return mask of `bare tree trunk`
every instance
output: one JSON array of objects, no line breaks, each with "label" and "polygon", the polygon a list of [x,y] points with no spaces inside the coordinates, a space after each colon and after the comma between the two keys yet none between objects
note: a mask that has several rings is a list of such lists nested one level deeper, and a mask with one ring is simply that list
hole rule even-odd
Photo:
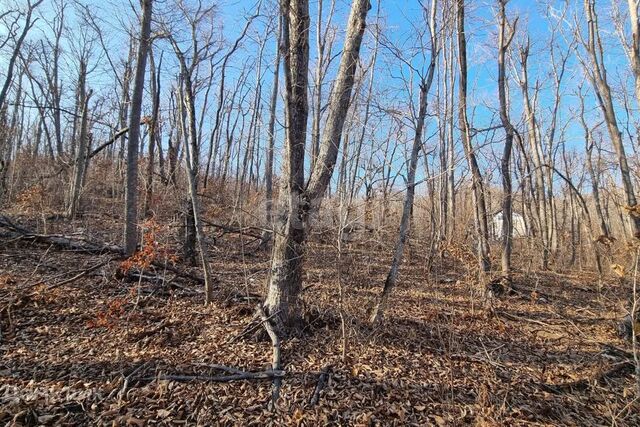
[{"label": "bare tree trunk", "polygon": [[82,107],[82,112],[80,129],[79,142],[77,149],[76,160],[74,166],[74,174],[70,194],[70,200],[68,208],[68,214],[71,219],[75,218],[77,214],[83,177],[86,166],[87,159],[88,129],[88,106],[92,91],[90,90],[84,97]]},{"label": "bare tree trunk", "polygon": [[[130,47],[128,57],[123,69],[122,93],[120,99],[119,114],[120,124],[120,128],[128,127],[128,119],[131,99],[130,96],[130,88],[132,73],[131,67],[132,67],[134,51],[134,39],[132,35],[130,38]],[[123,162],[127,138],[124,134],[121,138],[117,160],[119,165]]]},{"label": "bare tree trunk", "polygon": [[[266,218],[267,228],[271,228],[273,224],[273,171],[274,155],[275,133],[275,124],[278,95],[280,67],[282,34],[282,18],[279,14],[278,21],[278,28],[276,44],[276,56],[274,62],[274,69],[273,86],[270,101],[270,113],[268,127],[268,141],[266,158],[265,173],[266,207]],[[265,231],[263,234],[263,243],[271,238],[271,231]]]},{"label": "bare tree trunk", "polygon": [[153,54],[153,50],[149,50],[151,98],[153,103],[151,120],[148,124],[149,128],[149,134],[148,161],[146,175],[146,187],[143,212],[146,218],[152,216],[151,211],[153,192],[153,186],[155,170],[155,150],[156,146],[161,149],[160,144],[157,143],[158,124],[160,97],[160,80],[162,61],[162,55],[156,72],[155,62]]},{"label": "bare tree trunk", "polygon": [[503,277],[509,282],[511,274],[511,258],[513,239],[513,222],[511,168],[511,156],[514,138],[516,132],[510,120],[507,101],[508,88],[505,75],[505,61],[506,55],[516,30],[517,18],[513,24],[509,24],[506,17],[506,0],[498,0],[499,14],[499,27],[498,76],[498,85],[500,108],[500,117],[505,133],[505,139],[503,155],[501,163],[501,169],[503,189],[502,212],[502,251],[501,264]]},{"label": "bare tree trunk", "polygon": [[609,231],[604,216],[602,208],[600,193],[599,177],[595,170],[593,163],[592,155],[594,144],[593,131],[588,125],[585,118],[584,101],[582,94],[580,92],[579,96],[581,109],[580,119],[585,135],[585,146],[587,171],[589,175],[591,182],[592,195],[594,203],[596,218],[599,227],[600,235],[605,237],[609,237]]},{"label": "bare tree trunk", "polygon": [[[176,91],[172,91],[171,98],[171,102],[173,113],[170,117],[170,126],[171,126],[168,138],[167,156],[168,166],[168,173],[167,180],[168,184],[176,185],[176,179],[178,158],[178,154],[181,138],[180,122],[179,117],[181,109],[175,103],[179,102],[177,99],[177,95]],[[171,117],[173,117],[173,123],[171,123]]]},{"label": "bare tree trunk", "polygon": [[307,92],[308,88],[309,48],[309,13],[308,0],[283,0],[281,4],[283,19],[286,127],[285,154],[280,202],[281,213],[276,224],[271,273],[268,292],[264,305],[268,314],[275,316],[277,326],[281,329],[294,324],[299,316],[299,296],[301,289],[302,262],[307,222],[310,210],[319,206],[334,168],[339,148],[345,118],[347,113],[365,25],[366,15],[370,7],[369,0],[353,0],[341,61],[329,105],[328,117],[317,160],[306,189],[304,187],[304,153],[308,112]]},{"label": "bare tree trunk", "polygon": [[190,50],[187,55],[181,48],[178,41],[169,32],[168,37],[180,66],[180,84],[178,89],[179,109],[183,132],[187,138],[184,145],[184,150],[187,169],[188,191],[188,206],[186,214],[186,237],[184,246],[188,255],[193,255],[195,243],[197,244],[204,275],[205,299],[205,304],[209,304],[213,298],[214,285],[210,266],[208,245],[204,235],[201,217],[200,203],[197,190],[200,173],[200,143],[196,115],[196,95],[195,90],[198,65],[208,56],[208,49],[210,45],[199,47],[197,36],[200,22],[207,18],[212,8],[200,10],[188,18],[192,36]]},{"label": "bare tree trunk", "polygon": [[267,314],[276,316],[278,329],[283,330],[297,321],[299,316],[299,304],[298,300],[301,288],[303,246],[305,238],[304,212],[309,201],[304,201],[304,154],[308,113],[307,91],[308,87],[309,51],[309,13],[308,0],[284,0],[280,3],[283,22],[283,46],[285,85],[285,116],[286,120],[285,149],[279,205],[280,211],[274,229],[275,235],[272,258],[272,266],[267,297],[264,303]]},{"label": "bare tree trunk", "polygon": [[449,217],[449,229],[452,230],[448,238],[453,238],[453,232],[456,226],[455,175],[455,159],[454,120],[455,75],[454,68],[454,54],[453,37],[451,34],[449,48],[449,59],[446,65],[448,72],[448,83],[445,81],[445,87],[448,87],[449,92],[448,105],[448,110],[446,119],[448,123],[447,144],[448,167],[446,171],[448,191],[447,189],[448,203],[447,210]]},{"label": "bare tree trunk", "polygon": [[185,105],[187,109],[187,113],[189,125],[188,129],[189,143],[185,144],[188,177],[189,195],[191,202],[191,215],[194,227],[196,231],[195,235],[197,242],[204,274],[205,288],[205,304],[209,304],[212,300],[213,296],[213,284],[209,262],[208,247],[204,235],[202,224],[200,217],[200,209],[197,191],[199,152],[196,129],[195,118],[195,102],[192,92],[192,84],[190,76],[185,76]]},{"label": "bare tree trunk", "polygon": [[[598,19],[595,9],[595,0],[584,0],[584,7],[587,20],[588,36],[587,40],[582,42],[587,51],[591,64],[582,63],[585,71],[596,93],[599,106],[603,113],[611,141],[617,156],[617,160],[620,171],[627,204],[631,213],[637,203],[621,133],[619,129],[612,98],[611,89],[607,79],[605,65],[603,61],[603,49],[599,33]],[[640,217],[630,214],[633,235],[640,238]]]},{"label": "bare tree trunk", "polygon": [[[520,48],[521,77],[519,82],[523,96],[524,112],[526,118],[528,130],[527,138],[529,142],[535,180],[535,184],[533,192],[534,196],[534,202],[537,208],[536,212],[539,220],[539,232],[541,239],[543,248],[542,259],[542,269],[547,270],[548,266],[550,250],[550,238],[549,234],[550,226],[550,222],[547,199],[545,172],[543,168],[543,162],[544,156],[542,150],[542,144],[540,139],[537,118],[529,94],[528,68],[529,48],[529,40],[527,36],[524,46]],[[536,91],[538,87],[536,84]]]},{"label": "bare tree trunk", "polygon": [[138,161],[139,151],[140,123],[146,64],[150,43],[151,21],[153,0],[142,0],[142,15],[140,37],[138,46],[137,59],[129,120],[129,136],[127,150],[126,186],[125,193],[125,213],[124,246],[125,254],[130,256],[135,252],[138,239],[137,221],[138,207]]},{"label": "bare tree trunk", "polygon": [[471,141],[470,127],[467,116],[467,69],[466,40],[464,19],[465,15],[464,6],[464,0],[457,0],[457,25],[459,76],[459,117],[461,138],[467,159],[472,175],[472,195],[475,208],[474,213],[475,217],[479,271],[481,276],[490,270],[491,266],[488,236],[487,213],[482,175],[480,171]]},{"label": "bare tree trunk", "polygon": [[374,324],[382,322],[384,317],[384,313],[392,290],[397,282],[398,271],[402,261],[404,248],[407,239],[413,207],[415,192],[415,178],[419,152],[422,146],[423,131],[427,112],[427,104],[428,94],[433,81],[439,49],[436,33],[436,20],[435,16],[437,4],[437,0],[432,0],[431,5],[429,27],[431,38],[431,58],[427,73],[420,83],[419,110],[417,118],[413,143],[408,167],[407,182],[407,190],[404,201],[398,236],[390,269],[385,281],[382,293],[370,316],[370,322]]}]

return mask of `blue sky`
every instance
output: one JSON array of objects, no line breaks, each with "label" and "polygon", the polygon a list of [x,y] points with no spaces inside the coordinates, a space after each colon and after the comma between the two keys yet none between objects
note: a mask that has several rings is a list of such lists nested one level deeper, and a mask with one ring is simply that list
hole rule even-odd
[{"label": "blue sky", "polygon": [[[474,128],[488,127],[497,107],[496,66],[497,49],[495,39],[496,27],[494,1],[467,1],[467,35],[468,39],[470,108]],[[548,8],[540,1],[512,0],[508,5],[508,15],[519,16],[519,30],[527,29],[531,39],[530,80],[533,85],[538,79],[542,88],[539,99],[541,124],[546,127],[552,91],[549,69],[550,59],[547,46],[549,34]],[[128,41],[124,30],[133,20],[130,2],[121,0],[81,0],[99,17],[114,59],[127,57]],[[417,0],[384,1],[381,5],[381,13],[387,37],[391,42],[400,45],[413,37],[415,28],[423,24]],[[569,60],[561,109],[561,123],[569,122],[565,135],[568,147],[579,152],[582,148],[582,130],[577,121],[570,119],[577,105],[573,93],[577,85],[582,79],[582,71],[574,58]],[[605,1],[600,7],[601,25],[607,46],[605,59],[612,85],[617,85],[624,80],[626,91],[630,89],[628,77],[629,66],[611,25],[607,23],[610,6]],[[238,36],[248,16],[254,13],[256,0],[224,0],[219,3],[218,19],[228,44]],[[388,101],[400,107],[409,103],[408,95],[399,86],[396,78],[403,67],[388,56],[381,58],[377,69],[376,90],[382,93],[387,87],[394,90]],[[90,77],[90,84],[108,98],[113,90],[113,74],[103,55],[96,55],[97,68]],[[256,56],[256,45],[247,41],[230,64],[228,84],[233,84],[233,79],[242,65]],[[164,51],[165,80],[163,86],[167,94],[176,69],[171,50],[166,43],[158,43],[155,49]],[[494,142],[482,151],[484,162],[492,162],[494,154],[501,152],[501,131],[492,134],[479,135],[477,143],[482,143],[484,138],[494,136]],[[521,99],[519,90],[512,77],[511,82],[512,121],[521,123]],[[271,84],[271,58],[274,52],[274,42],[267,47],[263,79],[265,101]],[[341,32],[344,28],[350,2],[346,0],[337,0],[336,15],[333,22]],[[70,88],[75,77],[73,58],[66,57],[66,87]],[[311,0],[310,5],[312,24],[311,55],[315,54],[314,40],[317,1]],[[587,97],[587,108],[594,120],[599,120],[600,113],[596,110],[593,97]],[[71,37],[83,30],[69,12]],[[250,36],[260,34],[267,20],[258,20],[250,31]],[[273,14],[274,0],[263,0],[262,14]],[[371,41],[370,35],[363,51],[363,58],[368,58]],[[374,22],[377,2],[373,1],[373,8],[369,15],[369,22]],[[157,0],[157,10],[167,6],[169,0]],[[50,16],[50,0],[42,12],[43,16]],[[548,0],[554,7],[561,8],[565,2]],[[434,132],[435,120],[430,120],[428,135]],[[334,51],[338,51],[342,43],[340,32]],[[581,2],[572,2],[573,6],[581,13]],[[43,32],[35,31],[31,39],[42,37]],[[406,131],[401,137],[407,140],[412,136]],[[0,71],[6,58],[0,55]],[[638,110],[632,96],[631,108]],[[65,104],[71,103],[73,98],[68,95]],[[618,120],[624,121],[626,117],[620,113]],[[331,0],[325,0],[325,12]],[[559,49],[566,45],[560,39]],[[249,78],[250,83],[255,79],[252,73]],[[210,121],[210,113],[204,116]],[[206,123],[205,134],[210,125]]]}]

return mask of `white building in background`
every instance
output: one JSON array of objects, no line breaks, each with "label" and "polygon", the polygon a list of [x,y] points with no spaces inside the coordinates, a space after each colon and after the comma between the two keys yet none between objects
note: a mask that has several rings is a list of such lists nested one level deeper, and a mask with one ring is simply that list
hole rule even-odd
[{"label": "white building in background", "polygon": [[[502,238],[503,213],[500,211],[492,215],[489,226],[491,238],[498,240]],[[528,235],[528,234],[525,222],[523,217],[520,213],[512,212],[513,222],[513,238],[524,237]]]}]

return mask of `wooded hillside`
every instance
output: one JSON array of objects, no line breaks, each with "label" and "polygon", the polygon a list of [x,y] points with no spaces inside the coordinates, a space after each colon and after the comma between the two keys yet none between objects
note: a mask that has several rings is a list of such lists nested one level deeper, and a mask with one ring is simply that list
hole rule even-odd
[{"label": "wooded hillside", "polygon": [[0,10],[0,423],[15,425],[640,425],[640,291],[637,284],[640,253],[639,161],[640,97],[640,2],[518,0],[382,2],[370,0],[242,0],[238,1],[160,0],[6,0]]}]

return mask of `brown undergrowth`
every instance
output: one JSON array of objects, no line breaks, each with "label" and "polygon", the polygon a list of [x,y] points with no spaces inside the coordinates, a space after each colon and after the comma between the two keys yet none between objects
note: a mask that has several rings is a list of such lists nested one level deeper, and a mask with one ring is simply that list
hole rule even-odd
[{"label": "brown undergrowth", "polygon": [[[282,363],[286,372],[276,412],[267,410],[272,388],[269,380],[214,382],[204,380],[174,381],[156,378],[171,375],[207,377],[221,374],[216,364],[254,372],[270,368],[270,343],[242,339],[231,342],[252,320],[254,306],[265,290],[270,255],[249,245],[236,233],[219,238],[211,252],[219,288],[215,304],[204,306],[201,286],[146,262],[137,276],[121,275],[122,261],[69,251],[22,239],[0,238],[0,324],[2,332],[0,371],[0,422],[16,425],[597,425],[640,425],[640,408],[635,400],[633,376],[625,369],[609,372],[623,362],[605,346],[630,350],[615,334],[615,325],[629,296],[625,284],[613,278],[599,284],[594,274],[521,270],[514,275],[515,294],[496,300],[492,317],[472,302],[470,275],[462,255],[445,254],[430,266],[419,251],[420,241],[414,241],[383,326],[375,329],[367,324],[367,310],[384,281],[390,257],[390,244],[372,243],[365,233],[346,246],[342,271],[347,351],[342,361],[341,323],[338,311],[337,254],[331,242],[316,235],[309,244],[304,287],[306,319],[302,332],[283,343]],[[117,241],[119,227],[89,225],[87,218],[74,223],[54,219],[47,224],[49,231],[69,233],[90,230],[95,239]],[[311,403],[322,371],[330,373],[316,405]],[[102,262],[103,266],[70,283],[58,284]],[[163,242],[178,247],[168,226]]]}]

